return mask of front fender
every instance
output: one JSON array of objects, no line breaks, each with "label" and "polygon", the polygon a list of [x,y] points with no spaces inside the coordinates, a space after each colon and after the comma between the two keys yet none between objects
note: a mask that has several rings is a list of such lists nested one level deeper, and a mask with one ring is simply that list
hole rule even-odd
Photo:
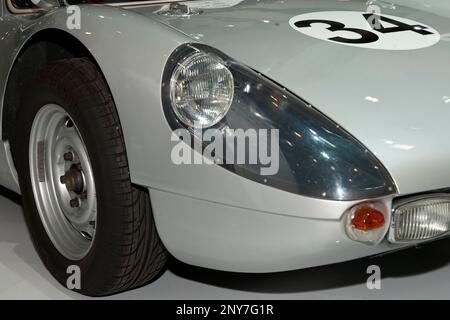
[{"label": "front fender", "polygon": [[133,182],[150,188],[152,197],[152,190],[159,190],[236,207],[265,212],[306,218],[339,220],[344,212],[356,202],[344,202],[310,198],[290,193],[257,183],[231,173],[217,166],[199,165],[186,165],[178,166],[171,162],[171,130],[164,116],[161,100],[161,84],[163,72],[167,59],[176,48],[184,43],[194,41],[190,37],[142,15],[122,9],[104,6],[84,5],[81,9],[81,29],[68,30],[66,25],[68,16],[64,8],[55,10],[23,26],[21,36],[28,39],[40,31],[52,28],[56,28],[69,33],[78,39],[91,53],[104,75],[115,101],[120,118],[127,148],[131,178]]}]

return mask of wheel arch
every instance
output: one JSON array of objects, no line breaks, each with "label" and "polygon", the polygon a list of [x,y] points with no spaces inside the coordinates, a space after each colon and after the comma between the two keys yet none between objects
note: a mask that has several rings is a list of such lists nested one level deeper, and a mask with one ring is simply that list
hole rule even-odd
[{"label": "wheel arch", "polygon": [[39,70],[47,63],[58,60],[68,58],[83,57],[87,58],[98,67],[99,72],[104,76],[95,58],[84,44],[74,36],[67,32],[59,29],[43,29],[32,35],[24,44],[21,48],[14,61],[8,76],[6,87],[3,99],[2,118],[2,140],[9,141],[13,145],[15,138],[15,123],[19,109],[27,87],[33,80]]}]

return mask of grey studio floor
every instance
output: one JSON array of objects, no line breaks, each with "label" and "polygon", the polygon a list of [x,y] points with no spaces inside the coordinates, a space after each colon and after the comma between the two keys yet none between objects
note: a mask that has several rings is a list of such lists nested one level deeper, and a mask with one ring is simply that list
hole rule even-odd
[{"label": "grey studio floor", "polygon": [[[174,260],[170,261],[168,268],[153,284],[108,298],[109,299],[293,299],[450,299],[450,240],[442,240],[417,249],[410,249],[378,257],[362,259],[328,266],[296,271],[271,274],[239,274],[214,271],[190,266]],[[0,299],[87,299],[79,294],[69,291],[58,284],[48,273],[35,252],[24,223],[20,197],[0,189]],[[366,285],[367,277],[366,270],[368,266],[374,264],[381,267],[381,290],[369,290]]]}]

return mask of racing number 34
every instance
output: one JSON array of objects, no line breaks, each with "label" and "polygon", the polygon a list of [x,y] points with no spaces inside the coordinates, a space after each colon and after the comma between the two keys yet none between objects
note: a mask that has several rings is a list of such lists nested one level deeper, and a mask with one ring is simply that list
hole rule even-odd
[{"label": "racing number 34", "polygon": [[[303,20],[295,22],[295,26],[299,28],[310,27],[315,23],[319,23],[329,25],[327,29],[333,32],[340,31],[345,31],[355,33],[361,37],[357,39],[347,38],[338,36],[327,39],[332,41],[344,43],[363,44],[371,43],[376,41],[380,38],[375,32],[357,28],[349,28],[344,24],[336,21],[317,19],[312,19],[310,20]],[[410,31],[423,35],[433,34],[433,32],[428,31],[425,26],[419,25],[412,25],[390,18],[370,13],[364,14],[363,15],[373,30],[384,34],[397,32]],[[386,22],[392,25],[392,27],[384,27],[380,21]]]}]

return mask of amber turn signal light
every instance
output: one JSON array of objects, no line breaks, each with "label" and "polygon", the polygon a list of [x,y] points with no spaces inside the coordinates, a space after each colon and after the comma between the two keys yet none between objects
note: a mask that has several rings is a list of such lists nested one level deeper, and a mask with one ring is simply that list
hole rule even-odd
[{"label": "amber turn signal light", "polygon": [[388,204],[382,201],[374,201],[372,202],[367,202],[356,205],[347,211],[344,221],[346,232],[350,239],[361,242],[374,245],[378,244],[385,237],[389,224],[390,210]]},{"label": "amber turn signal light", "polygon": [[356,209],[352,221],[351,219],[351,224],[353,228],[363,231],[368,231],[384,227],[385,225],[385,221],[384,214],[378,210],[372,207],[367,205],[367,206],[364,205]]}]

